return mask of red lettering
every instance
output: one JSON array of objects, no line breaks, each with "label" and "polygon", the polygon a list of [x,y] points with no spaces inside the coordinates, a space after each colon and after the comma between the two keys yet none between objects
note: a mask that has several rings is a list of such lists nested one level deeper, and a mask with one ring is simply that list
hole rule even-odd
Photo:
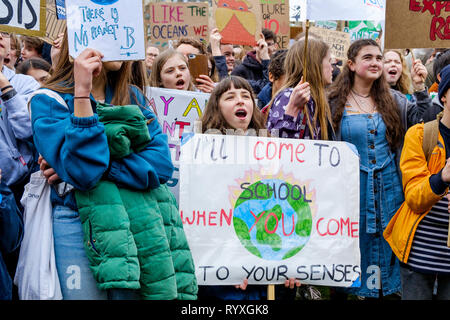
[{"label": "red lettering", "polygon": [[200,225],[200,218],[203,218],[203,225],[206,226],[206,213],[204,210],[202,214],[201,215],[199,211],[197,211],[197,225]]},{"label": "red lettering", "polygon": [[292,215],[292,229],[290,233],[288,235],[285,231],[284,225],[285,227],[284,218],[284,214],[282,214],[282,230],[284,235],[286,236],[290,236],[294,232],[295,224],[294,219],[294,215]]},{"label": "red lettering", "polygon": [[422,10],[422,14],[423,13],[428,10],[429,11],[431,15],[435,15],[434,4],[434,0],[423,0],[423,4],[424,6]]},{"label": "red lettering", "polygon": [[347,226],[348,236],[350,236],[350,220],[348,217],[345,221],[343,218],[340,218],[341,231],[341,235],[343,235],[343,232],[344,226]]},{"label": "red lettering", "polygon": [[416,0],[410,0],[410,4],[409,9],[411,11],[419,11],[423,8],[418,4],[420,3]]},{"label": "red lettering", "polygon": [[190,122],[178,121],[176,121],[175,124],[178,125],[179,125],[179,138],[181,139],[183,133],[184,127],[190,125]]},{"label": "red lettering", "polygon": [[435,13],[436,16],[440,16],[441,14],[442,9],[447,7],[448,3],[449,2],[440,1],[436,1],[435,4],[436,4]]},{"label": "red lettering", "polygon": [[291,162],[293,162],[293,145],[289,143],[290,144],[280,143],[280,146],[279,159],[281,159],[281,156],[283,148],[284,147],[287,149],[285,150],[289,150],[291,151],[290,155],[291,159]]},{"label": "red lettering", "polygon": [[326,233],[321,233],[319,230],[319,225],[322,220],[324,220],[324,218],[320,218],[320,220],[319,218],[316,225],[316,229],[319,235],[322,236],[326,236],[327,233],[325,232]]},{"label": "red lettering", "polygon": [[352,222],[351,225],[351,237],[354,238],[358,238],[359,230],[359,223],[357,222]]},{"label": "red lettering", "polygon": [[[275,143],[271,141],[267,144],[266,153],[266,158],[269,160],[271,160],[275,158],[277,151],[277,147]],[[274,147],[274,149],[273,156],[269,156],[269,149],[270,145],[273,145]]]},{"label": "red lettering", "polygon": [[[297,145],[295,154],[296,156],[297,161],[301,163],[305,162],[303,161],[305,160],[301,160],[298,156],[300,154],[304,152],[305,150],[305,145],[303,143],[299,143],[301,144]],[[301,148],[300,152],[299,149],[299,148]]]},{"label": "red lettering", "polygon": [[[268,214],[265,221],[265,230],[268,234],[272,234],[275,233],[278,227],[278,221],[279,223],[277,216],[276,217],[275,213],[272,212]],[[275,219],[276,220],[276,224],[273,230],[268,230],[268,226],[267,225],[269,220],[272,215]]]},{"label": "red lettering", "polygon": [[255,222],[249,230],[249,234],[253,228],[258,222],[261,218],[262,216],[265,212],[264,210],[259,216],[255,215],[251,210],[250,212],[253,216],[255,218]]},{"label": "red lettering", "polygon": [[[327,231],[329,235],[336,235],[339,231],[340,227],[339,226],[339,221],[338,221],[334,219],[330,219],[328,222],[327,227]],[[337,226],[336,231],[334,232],[330,232],[330,224],[331,222],[335,222]]]},{"label": "red lettering", "polygon": [[438,38],[442,40],[446,40],[450,39],[450,16],[446,18],[446,20],[442,17],[433,17],[432,19],[430,31],[430,38],[433,42],[434,41]]},{"label": "red lettering", "polygon": [[213,211],[214,212],[210,212],[209,215],[208,225],[211,226],[215,226],[218,225],[214,222],[211,221],[216,219],[217,212]]},{"label": "red lettering", "polygon": [[316,229],[318,234],[323,237],[326,236],[336,236],[339,232],[341,236],[345,236],[353,238],[358,238],[359,222],[351,222],[349,217],[345,219],[341,217],[339,220],[335,219],[330,219],[326,222],[326,230],[322,227],[322,229],[318,229],[325,224],[320,224],[326,219],[322,218],[319,218],[316,224]]},{"label": "red lettering", "polygon": [[263,157],[257,157],[256,151],[257,147],[259,144],[263,144],[263,145],[265,144],[261,141],[257,141],[257,143],[255,145],[253,154],[255,159],[258,160],[262,160],[265,158]]},{"label": "red lettering", "polygon": [[233,214],[233,210],[231,209],[229,210],[229,214],[227,215],[224,209],[221,209],[220,220],[220,224],[222,227],[223,223],[223,218],[224,218],[227,224],[227,225],[231,225],[232,216]]}]

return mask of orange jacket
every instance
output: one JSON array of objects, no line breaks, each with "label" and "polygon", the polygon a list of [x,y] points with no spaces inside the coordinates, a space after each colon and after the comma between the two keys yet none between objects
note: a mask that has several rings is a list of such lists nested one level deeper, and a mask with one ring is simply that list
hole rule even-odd
[{"label": "orange jacket", "polygon": [[383,234],[395,254],[401,262],[406,263],[408,259],[415,232],[419,223],[431,209],[434,204],[447,194],[447,190],[443,195],[437,195],[432,191],[429,180],[430,176],[437,173],[445,166],[446,158],[445,145],[442,137],[439,133],[439,144],[434,148],[427,165],[422,145],[424,123],[419,123],[410,128],[406,134],[400,160],[400,167],[402,174],[403,189],[405,196],[404,202],[389,223]]}]

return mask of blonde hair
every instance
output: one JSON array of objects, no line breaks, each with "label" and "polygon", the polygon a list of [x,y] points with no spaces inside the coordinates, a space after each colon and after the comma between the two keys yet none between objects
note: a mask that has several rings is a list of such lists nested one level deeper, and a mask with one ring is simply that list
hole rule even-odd
[{"label": "blonde hair", "polygon": [[[317,121],[320,125],[321,131],[321,138],[327,140],[329,136],[328,127],[328,123],[331,123],[331,114],[330,109],[326,95],[325,87],[325,83],[323,75],[323,60],[329,52],[329,46],[323,41],[316,38],[311,38],[308,40],[307,55],[307,79],[303,78],[303,81],[310,84],[312,98],[315,103],[315,107],[313,119],[310,119],[309,112],[305,112],[305,114],[310,132],[314,132],[313,127],[317,126]],[[283,86],[274,94],[270,103],[270,108],[278,93],[288,88],[293,88],[300,82],[303,75],[304,47],[305,43],[304,39],[296,42],[289,48],[284,62],[285,76],[285,81]],[[270,110],[265,113],[268,115]]]},{"label": "blonde hair", "polygon": [[410,74],[403,54],[400,50],[392,49],[388,49],[384,51],[383,56],[388,52],[392,52],[396,53],[399,57],[402,65],[402,71],[401,75],[396,84],[394,87],[396,89],[404,94],[411,94],[412,92],[411,87],[412,83]]}]

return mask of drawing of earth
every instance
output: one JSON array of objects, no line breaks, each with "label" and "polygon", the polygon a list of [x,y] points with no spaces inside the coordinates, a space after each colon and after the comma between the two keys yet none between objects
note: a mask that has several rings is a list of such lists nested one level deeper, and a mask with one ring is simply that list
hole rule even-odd
[{"label": "drawing of earth", "polygon": [[299,253],[309,240],[312,227],[312,214],[308,199],[302,193],[302,188],[278,179],[261,180],[250,185],[241,193],[235,204],[233,215],[233,223],[236,234],[243,246],[252,254],[266,260],[282,260],[290,258]]},{"label": "drawing of earth", "polygon": [[91,2],[93,2],[99,5],[110,5],[115,3],[119,0],[91,0]]}]

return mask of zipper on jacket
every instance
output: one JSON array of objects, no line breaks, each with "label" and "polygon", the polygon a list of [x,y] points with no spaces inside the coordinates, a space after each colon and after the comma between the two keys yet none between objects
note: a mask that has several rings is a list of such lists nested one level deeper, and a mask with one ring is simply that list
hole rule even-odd
[{"label": "zipper on jacket", "polygon": [[95,241],[92,236],[92,227],[90,219],[89,221],[88,219],[89,223],[89,232],[90,244],[95,252],[98,254],[100,254],[96,248],[94,244]]}]

